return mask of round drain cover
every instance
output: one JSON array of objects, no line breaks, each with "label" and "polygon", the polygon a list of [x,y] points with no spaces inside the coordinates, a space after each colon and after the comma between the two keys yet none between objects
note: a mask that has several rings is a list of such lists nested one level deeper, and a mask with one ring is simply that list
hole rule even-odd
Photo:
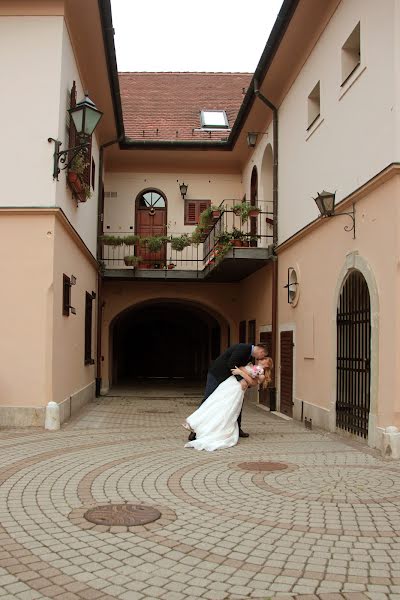
[{"label": "round drain cover", "polygon": [[160,511],[153,507],[140,504],[131,504],[125,503],[123,504],[114,504],[100,505],[90,509],[85,512],[84,517],[87,520],[98,525],[115,526],[128,526],[143,525],[155,521],[161,517]]},{"label": "round drain cover", "polygon": [[282,470],[287,469],[288,465],[283,463],[267,462],[244,462],[237,465],[240,469],[251,471],[271,471]]}]

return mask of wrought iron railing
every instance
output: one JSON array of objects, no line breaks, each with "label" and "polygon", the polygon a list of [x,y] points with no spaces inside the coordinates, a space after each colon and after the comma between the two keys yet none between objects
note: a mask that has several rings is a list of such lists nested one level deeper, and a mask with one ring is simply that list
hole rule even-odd
[{"label": "wrought iron railing", "polygon": [[[170,270],[174,269],[195,271],[199,271],[220,261],[223,257],[232,247],[251,248],[266,248],[273,242],[273,219],[272,202],[258,201],[256,208],[258,209],[254,216],[244,214],[233,208],[241,204],[240,200],[228,199],[219,204],[220,214],[216,216],[204,232],[199,243],[192,243],[181,250],[174,249],[173,238],[184,236],[191,236],[192,231],[188,230],[183,233],[168,231],[168,235],[164,236],[159,248],[154,249],[152,241],[143,238],[132,244],[132,231],[126,232],[121,231],[115,232],[107,231],[104,237],[106,242],[108,237],[129,239],[120,245],[109,245],[103,242],[102,247],[102,260],[106,269],[128,269],[134,267],[142,269],[161,269]],[[131,264],[126,264],[126,257],[136,256],[137,263]]]}]

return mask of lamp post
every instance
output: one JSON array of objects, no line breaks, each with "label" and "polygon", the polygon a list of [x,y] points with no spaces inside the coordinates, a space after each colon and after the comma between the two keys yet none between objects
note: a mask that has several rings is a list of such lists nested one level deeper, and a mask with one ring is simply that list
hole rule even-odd
[{"label": "lamp post", "polygon": [[320,193],[314,199],[320,212],[321,218],[343,216],[345,215],[351,218],[353,223],[351,227],[345,225],[344,230],[349,232],[353,230],[353,239],[355,239],[355,206],[353,202],[353,209],[351,212],[341,213],[335,214],[335,196],[336,192],[328,192],[324,190]]},{"label": "lamp post", "polygon": [[[76,106],[68,110],[72,121],[75,127],[80,144],[62,151],[60,149],[62,142],[53,138],[48,138],[48,142],[54,142],[55,148],[53,156],[53,179],[57,180],[61,169],[68,169],[75,157],[80,153],[82,149],[87,148],[90,144],[89,140],[95,129],[103,114],[86,94],[84,100],[80,101]],[[66,166],[60,167],[58,164],[61,163]],[[71,156],[67,163],[68,155]]]}]

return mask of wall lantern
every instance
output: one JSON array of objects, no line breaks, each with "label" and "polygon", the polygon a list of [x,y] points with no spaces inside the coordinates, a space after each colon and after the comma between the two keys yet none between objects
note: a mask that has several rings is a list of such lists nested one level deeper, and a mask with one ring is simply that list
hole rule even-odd
[{"label": "wall lantern", "polygon": [[180,192],[183,200],[184,198],[185,200],[185,195],[187,194],[188,186],[189,185],[182,182],[179,186]]},{"label": "wall lantern", "polygon": [[[63,170],[69,168],[75,157],[80,153],[82,149],[87,148],[90,144],[89,140],[95,129],[103,114],[90,99],[86,94],[84,100],[80,101],[76,106],[68,110],[70,117],[74,123],[80,144],[66,150],[60,151],[62,142],[53,138],[48,138],[48,142],[54,142],[55,148],[53,156],[53,179],[57,180],[61,169],[59,163],[64,164]],[[69,155],[70,159],[66,162]]]},{"label": "wall lantern", "polygon": [[258,134],[255,132],[248,132],[247,135],[247,143],[248,147],[254,147],[256,146]]},{"label": "wall lantern", "polygon": [[287,273],[287,283],[284,287],[287,291],[288,296],[287,297],[287,302],[290,304],[295,305],[295,300],[297,300],[298,294],[298,287],[299,283],[298,283],[296,270],[292,267],[289,267]]},{"label": "wall lantern", "polygon": [[267,132],[248,132],[247,135],[247,143],[248,147],[254,148],[255,147],[257,143],[258,135],[267,135]]},{"label": "wall lantern", "polygon": [[336,192],[333,193],[325,191],[321,191],[314,200],[320,212],[322,218],[339,216],[346,215],[351,218],[353,223],[351,227],[345,225],[344,230],[349,232],[353,230],[353,239],[355,239],[355,207],[354,202],[352,212],[341,213],[335,214],[335,196]]}]

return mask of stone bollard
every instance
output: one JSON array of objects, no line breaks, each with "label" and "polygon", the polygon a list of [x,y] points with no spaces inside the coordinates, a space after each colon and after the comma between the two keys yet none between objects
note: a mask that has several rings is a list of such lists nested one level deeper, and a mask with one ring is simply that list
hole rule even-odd
[{"label": "stone bollard", "polygon": [[60,429],[60,413],[59,406],[55,401],[50,401],[46,407],[45,420],[45,430],[55,431]]}]

